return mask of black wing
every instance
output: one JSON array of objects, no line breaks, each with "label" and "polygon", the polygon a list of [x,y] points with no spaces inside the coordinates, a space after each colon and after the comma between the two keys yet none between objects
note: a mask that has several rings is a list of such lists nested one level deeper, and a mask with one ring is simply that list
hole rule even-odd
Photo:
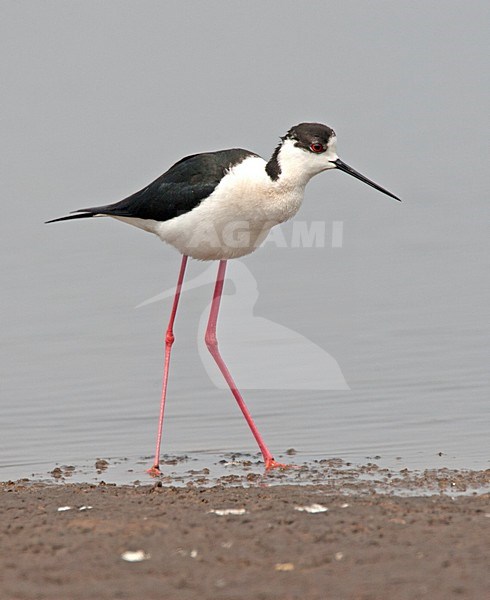
[{"label": "black wing", "polygon": [[214,152],[197,154],[185,157],[176,163],[166,172],[146,187],[123,200],[113,204],[82,209],[73,212],[80,213],[48,221],[52,222],[89,217],[99,214],[166,221],[189,211],[197,206],[212,193],[228,170],[248,157],[258,155],[239,148]]}]

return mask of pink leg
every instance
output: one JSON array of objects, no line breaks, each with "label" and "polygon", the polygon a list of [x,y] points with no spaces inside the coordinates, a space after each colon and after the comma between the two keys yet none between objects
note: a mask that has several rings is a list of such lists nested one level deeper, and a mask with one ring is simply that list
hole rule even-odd
[{"label": "pink leg", "polygon": [[185,271],[188,257],[184,255],[182,260],[172,309],[166,333],[165,342],[165,352],[163,380],[160,409],[155,455],[153,466],[147,472],[152,475],[156,475],[160,474],[159,465],[160,451],[164,414],[166,395],[167,390],[169,366],[172,346],[174,342],[173,327],[180,297]]},{"label": "pink leg", "polygon": [[219,352],[216,332],[216,328],[225,275],[226,265],[226,260],[221,260],[219,264],[218,272],[209,319],[205,335],[205,341],[208,348],[230,388],[256,440],[263,455],[266,469],[285,466],[276,462],[261,436],[230,373]]}]

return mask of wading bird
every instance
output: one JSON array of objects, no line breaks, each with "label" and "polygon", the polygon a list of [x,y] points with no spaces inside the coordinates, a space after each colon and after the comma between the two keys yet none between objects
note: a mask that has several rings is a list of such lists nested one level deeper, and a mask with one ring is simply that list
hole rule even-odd
[{"label": "wading bird", "polygon": [[157,235],[163,241],[173,246],[182,254],[182,259],[171,314],[166,333],[163,382],[154,462],[149,472],[155,475],[159,474],[160,450],[171,350],[174,340],[173,328],[185,273],[188,257],[200,260],[218,260],[219,264],[209,318],[205,334],[206,345],[230,388],[259,446],[267,469],[283,465],[276,461],[261,436],[227,367],[219,352],[216,332],[217,322],[225,275],[227,260],[247,255],[259,247],[272,227],[290,219],[297,213],[303,201],[305,186],[312,177],[324,171],[338,169],[356,178],[395,199],[400,199],[350,167],[337,156],[335,132],[328,126],[316,123],[302,123],[291,128],[283,137],[268,162],[255,153],[241,149],[231,149],[193,155],[183,158],[148,186],[117,203],[77,210],[70,215],[47,222],[107,216],[130,224]]}]

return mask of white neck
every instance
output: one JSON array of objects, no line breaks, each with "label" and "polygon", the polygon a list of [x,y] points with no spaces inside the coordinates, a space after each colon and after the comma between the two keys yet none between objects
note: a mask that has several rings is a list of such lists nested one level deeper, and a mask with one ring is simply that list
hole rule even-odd
[{"label": "white neck", "polygon": [[336,151],[335,138],[332,138],[326,151],[320,154],[315,154],[296,146],[294,140],[286,139],[281,146],[277,159],[280,167],[280,172],[277,182],[278,184],[296,187],[305,187],[311,178],[321,172],[336,167],[332,162],[338,158]]}]

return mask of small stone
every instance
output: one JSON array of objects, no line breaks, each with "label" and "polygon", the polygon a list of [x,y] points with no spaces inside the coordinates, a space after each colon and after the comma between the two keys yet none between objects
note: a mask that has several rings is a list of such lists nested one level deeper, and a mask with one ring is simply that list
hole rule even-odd
[{"label": "small stone", "polygon": [[213,513],[219,516],[236,515],[242,515],[248,512],[246,510],[245,508],[229,508],[227,509],[213,509],[207,512],[212,513]]},{"label": "small stone", "polygon": [[126,551],[121,554],[121,559],[122,559],[128,562],[140,562],[144,560],[148,560],[150,558],[150,554],[146,553],[142,550],[138,550],[136,551]]},{"label": "small stone", "polygon": [[306,512],[311,514],[322,513],[328,511],[328,508],[322,505],[318,504],[311,504],[313,505],[305,506],[297,506],[293,508],[296,510],[302,512]]}]

